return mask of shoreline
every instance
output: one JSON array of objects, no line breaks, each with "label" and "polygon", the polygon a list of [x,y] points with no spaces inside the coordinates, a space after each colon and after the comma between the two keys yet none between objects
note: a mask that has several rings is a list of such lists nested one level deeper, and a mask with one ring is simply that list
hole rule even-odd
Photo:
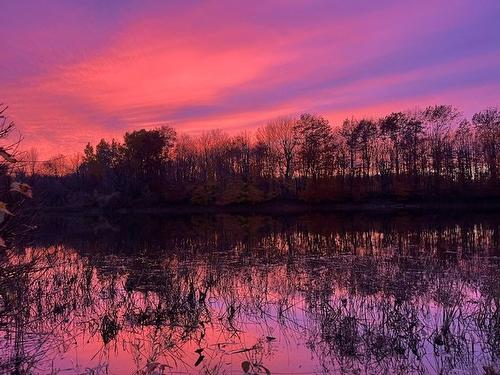
[{"label": "shoreline", "polygon": [[202,206],[186,204],[179,204],[163,205],[156,207],[118,207],[114,208],[104,207],[34,207],[29,209],[36,211],[41,210],[50,214],[76,214],[89,215],[116,214],[120,215],[133,214],[147,214],[160,215],[164,214],[179,215],[214,214],[257,214],[276,215],[318,213],[380,213],[403,212],[413,213],[424,212],[438,212],[449,211],[462,212],[466,211],[483,212],[500,212],[500,201],[490,201],[486,200],[480,202],[476,201],[468,202],[413,202],[401,203],[395,202],[323,203],[283,202],[270,202],[251,205],[247,204],[220,206],[216,205]]}]

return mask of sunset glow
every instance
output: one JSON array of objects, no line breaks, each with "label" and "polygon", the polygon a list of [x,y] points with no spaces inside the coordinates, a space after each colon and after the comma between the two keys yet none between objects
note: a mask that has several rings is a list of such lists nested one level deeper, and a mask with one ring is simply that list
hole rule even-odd
[{"label": "sunset glow", "polygon": [[9,0],[4,0],[0,12],[0,374],[212,375],[329,374],[500,374],[500,94],[500,0]]},{"label": "sunset glow", "polygon": [[5,2],[0,13],[0,30],[2,50],[0,57],[0,101],[9,106],[9,113],[24,137],[23,148],[37,147],[42,155],[81,151],[87,142],[96,142],[101,138],[120,137],[126,131],[168,123],[181,132],[198,133],[218,127],[233,132],[255,128],[274,116],[307,111],[321,113],[335,125],[350,115],[376,116],[391,111],[432,104],[454,104],[468,114],[486,107],[500,104],[500,2],[496,0],[404,1],[394,0],[370,1],[306,1],[302,0],[261,2],[184,0],[180,1],[43,1]]}]

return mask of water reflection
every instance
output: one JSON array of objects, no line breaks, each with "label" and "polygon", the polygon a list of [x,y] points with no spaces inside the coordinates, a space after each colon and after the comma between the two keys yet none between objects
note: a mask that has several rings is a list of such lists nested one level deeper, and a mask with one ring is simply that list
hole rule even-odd
[{"label": "water reflection", "polygon": [[500,342],[499,223],[498,216],[471,216],[460,221],[439,217],[419,216],[394,218],[322,215],[283,218],[230,216],[166,218],[54,218],[44,223],[33,242],[2,253],[0,273],[0,373],[157,374],[184,373],[220,374],[335,373],[357,374],[402,373],[464,373],[495,374],[500,364]]}]

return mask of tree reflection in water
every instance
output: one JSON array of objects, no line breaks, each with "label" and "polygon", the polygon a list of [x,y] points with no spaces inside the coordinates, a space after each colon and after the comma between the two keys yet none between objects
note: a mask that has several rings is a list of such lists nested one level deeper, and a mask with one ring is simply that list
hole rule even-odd
[{"label": "tree reflection in water", "polygon": [[425,216],[407,218],[347,217],[312,215],[290,218],[219,216],[144,220],[108,223],[115,229],[107,232],[101,218],[54,220],[41,225],[39,235],[29,246],[21,245],[2,254],[0,273],[1,372],[18,374],[37,373],[139,374],[198,373],[366,373],[449,373],[456,372],[493,374],[498,371],[500,351],[499,219],[495,216],[474,216],[460,222]]}]

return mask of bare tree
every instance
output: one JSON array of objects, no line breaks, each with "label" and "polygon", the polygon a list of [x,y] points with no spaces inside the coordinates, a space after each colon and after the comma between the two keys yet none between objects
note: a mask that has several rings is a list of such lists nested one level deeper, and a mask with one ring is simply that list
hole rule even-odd
[{"label": "bare tree", "polygon": [[472,120],[476,129],[478,140],[482,149],[491,181],[497,181],[498,176],[500,137],[500,111],[496,108],[490,108],[474,114]]},{"label": "bare tree", "polygon": [[329,167],[327,162],[331,160],[330,157],[333,145],[333,132],[327,120],[320,116],[308,114],[303,114],[297,122],[294,129],[295,135],[299,143],[298,155],[299,155],[302,174],[306,178],[311,177],[314,179],[324,176]]},{"label": "bare tree", "polygon": [[437,105],[428,107],[422,112],[422,117],[424,124],[428,129],[429,150],[431,159],[432,171],[438,177],[443,174],[446,160],[450,161],[450,157],[446,158],[449,151],[449,145],[451,134],[451,129],[455,127],[459,121],[460,113],[457,109],[449,105]]},{"label": "bare tree", "polygon": [[291,116],[282,116],[269,121],[265,126],[257,130],[257,139],[264,144],[267,145],[271,153],[275,157],[281,177],[284,177],[285,181],[289,181],[292,177],[294,172],[294,162],[295,154],[298,144],[294,130],[297,123],[297,119]]}]

